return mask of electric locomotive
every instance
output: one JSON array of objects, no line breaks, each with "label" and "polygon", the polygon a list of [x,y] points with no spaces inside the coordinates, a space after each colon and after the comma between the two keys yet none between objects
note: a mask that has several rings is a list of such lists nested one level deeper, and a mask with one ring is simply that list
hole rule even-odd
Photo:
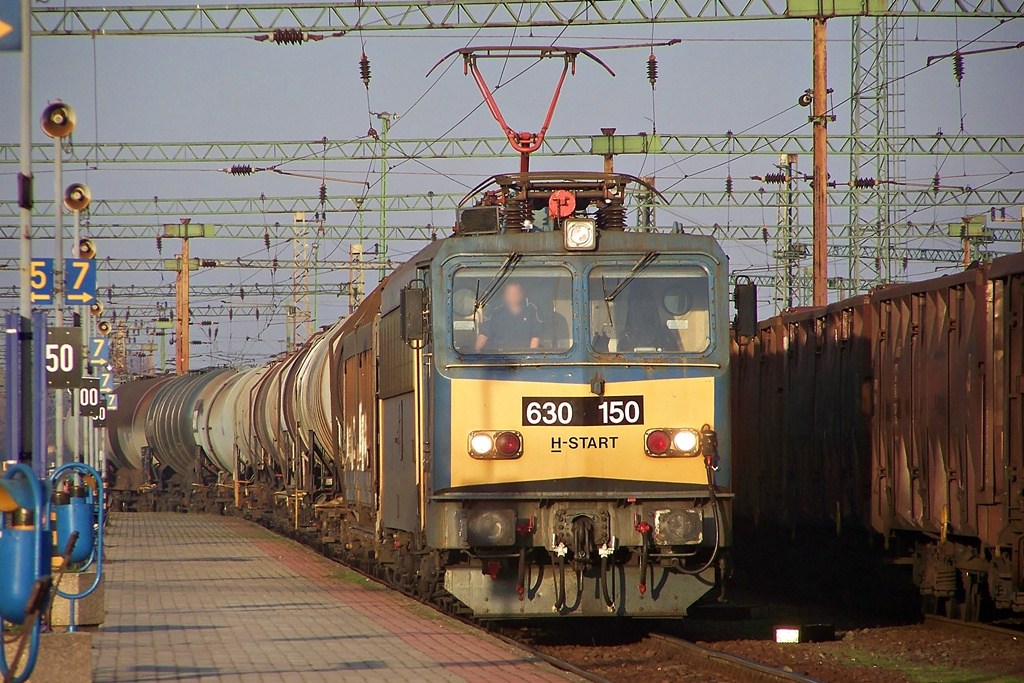
[{"label": "electric locomotive", "polygon": [[[379,499],[380,560],[397,583],[435,582],[480,618],[532,617],[553,615],[680,616],[716,584],[730,540],[728,259],[712,237],[624,230],[623,196],[634,178],[613,173],[533,173],[496,176],[497,187],[474,206],[461,209],[453,237],[433,243],[384,281],[379,302]],[[543,225],[533,225],[534,211],[547,211]]]},{"label": "electric locomotive", "polygon": [[[625,195],[637,178],[620,174],[533,172],[494,177],[495,189],[477,188],[474,205],[460,209],[453,236],[434,241],[384,280],[347,318],[322,330],[296,351],[263,367],[239,372],[214,371],[120,388],[125,418],[110,435],[124,466],[139,462],[148,488],[176,486],[192,508],[209,511],[232,509],[293,534],[423,600],[482,618],[555,616],[681,616],[719,582],[731,536],[728,259],[712,237],[625,229]],[[754,300],[748,293],[743,313],[752,321]]]}]

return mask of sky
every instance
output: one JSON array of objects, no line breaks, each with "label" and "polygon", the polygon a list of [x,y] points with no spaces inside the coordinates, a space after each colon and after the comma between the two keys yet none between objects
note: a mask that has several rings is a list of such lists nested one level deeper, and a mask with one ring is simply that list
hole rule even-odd
[{"label": "sky", "polygon": [[[653,97],[646,73],[648,49],[601,51],[615,77],[583,59],[566,83],[549,134],[590,136],[611,125],[620,133],[724,134],[728,132],[811,135],[806,110],[796,105],[797,97],[811,85],[811,24],[797,19],[532,30],[369,33],[284,47],[243,37],[46,37],[33,40],[33,116],[58,97],[76,108],[78,125],[70,142],[174,142],[355,139],[380,126],[367,110],[399,112],[392,138],[498,137],[502,131],[481,104],[480,93],[455,59],[427,78],[428,69],[448,52],[469,45],[613,45],[678,38],[679,45],[656,48],[660,75]],[[1023,134],[1024,49],[966,57],[963,82],[955,81],[950,59],[925,68],[928,56],[947,53],[985,33],[971,48],[1006,46],[1024,40],[1024,20],[904,19],[906,131],[914,135]],[[241,178],[218,172],[224,163],[128,164],[65,163],[63,183],[87,182],[95,199],[317,196],[322,176],[370,183],[369,194],[379,193],[380,162],[273,159],[286,171],[317,176],[302,178],[264,172]],[[193,347],[193,366],[259,362],[283,350],[286,331],[282,296],[255,298],[255,286],[290,282],[291,272],[217,267],[192,273],[193,285],[243,285],[249,297],[194,298],[192,305],[260,303],[261,320],[240,316],[193,328],[192,337],[208,343]],[[656,175],[659,188],[721,190],[730,174],[738,190],[762,187],[748,176],[773,171],[774,156],[659,155],[616,158],[617,171]],[[658,225],[766,225],[773,239],[724,242],[734,271],[771,273],[777,212],[770,195],[765,208],[692,206],[657,210]],[[482,65],[492,86],[531,68],[498,90],[498,103],[514,129],[537,130],[561,67],[559,63],[491,60]],[[392,162],[388,178],[388,194],[466,191],[491,174],[517,170],[518,158]],[[928,185],[937,170],[947,185],[1023,188],[1024,158],[983,156],[913,157],[906,161],[907,182]],[[87,218],[87,233],[96,240],[101,257],[171,258],[179,249],[168,239],[157,250],[157,226],[185,217],[167,212],[139,218]],[[850,19],[829,21],[829,80],[836,119],[829,133],[846,135],[850,118]],[[292,259],[292,243],[276,241],[210,239],[192,241],[192,255],[210,259]],[[18,142],[18,57],[0,53],[0,143]],[[134,285],[173,285],[173,272],[100,272],[100,288],[114,286],[126,296],[107,305],[119,313],[150,303],[122,289]],[[442,235],[454,222],[450,212],[389,213],[389,225],[437,225]],[[189,216],[195,222],[259,225],[291,222],[291,216],[259,212],[236,216]],[[325,293],[316,298],[317,325],[331,324],[348,312],[348,298]],[[152,224],[154,239],[103,239],[104,222]],[[535,158],[533,168],[600,170],[600,157]],[[911,213],[916,223],[957,222],[967,210],[954,203]],[[349,242],[312,238],[323,264],[348,260]],[[18,270],[0,269],[0,309],[14,308]],[[16,163],[0,164],[0,202],[14,200]],[[898,276],[915,279],[949,271],[953,264],[913,263]],[[53,195],[52,165],[35,165],[37,199]],[[346,268],[319,271],[319,285],[333,292],[350,278]],[[387,257],[397,264],[417,251],[422,243],[391,241]],[[359,185],[327,180],[329,197],[358,196]],[[832,156],[829,170],[839,183],[849,180],[848,158]],[[372,76],[368,92],[359,78],[358,61],[363,51],[371,61]],[[901,244],[906,247],[961,248],[958,238]],[[330,213],[327,225],[351,225],[355,213]],[[760,292],[762,317],[775,311],[772,291]],[[0,257],[16,257],[17,240],[0,240]],[[849,207],[833,205],[829,222],[846,223]],[[33,254],[52,256],[52,240],[36,240]],[[157,341],[144,328],[131,333],[134,344]],[[53,216],[36,215],[34,225],[52,229]],[[0,214],[0,230],[18,221],[8,212]],[[799,158],[800,171],[811,172],[810,154]],[[810,207],[801,207],[800,225],[810,225]],[[842,273],[846,263],[833,262],[829,270]],[[34,125],[35,142],[49,142]],[[1020,217],[1020,206],[1010,207],[1006,214]],[[376,215],[365,215],[367,225],[377,225]]]}]

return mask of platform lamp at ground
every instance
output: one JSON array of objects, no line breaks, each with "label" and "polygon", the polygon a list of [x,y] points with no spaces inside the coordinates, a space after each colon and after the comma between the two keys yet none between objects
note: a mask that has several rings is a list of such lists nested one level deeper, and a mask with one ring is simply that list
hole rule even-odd
[{"label": "platform lamp at ground", "polygon": [[[47,605],[51,583],[50,571],[51,543],[49,482],[38,478],[28,465],[16,464],[9,468],[0,483],[0,640],[8,641],[2,625],[6,622],[27,626],[17,642],[14,658],[8,663],[5,647],[0,646],[0,672],[5,682],[22,683],[28,680],[34,668],[38,652],[42,615]],[[20,674],[15,673],[25,649],[26,640],[28,644],[27,660]]]},{"label": "platform lamp at ground", "polygon": [[[55,323],[57,327],[63,327],[63,291],[64,287],[63,266],[65,256],[63,252],[63,215],[62,140],[70,135],[75,128],[76,118],[74,110],[68,105],[58,100],[45,108],[40,119],[41,128],[46,135],[54,140],[55,236],[54,290],[55,298]],[[62,465],[64,449],[64,390],[58,390],[55,397],[55,424],[54,435],[56,466]],[[38,444],[40,453],[45,453],[45,444]]]}]

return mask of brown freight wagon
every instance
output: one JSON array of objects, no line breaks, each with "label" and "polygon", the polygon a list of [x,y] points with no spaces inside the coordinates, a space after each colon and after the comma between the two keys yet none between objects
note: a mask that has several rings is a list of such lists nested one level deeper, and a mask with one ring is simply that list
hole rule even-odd
[{"label": "brown freight wagon", "polygon": [[899,536],[914,550],[914,574],[926,606],[966,618],[976,618],[983,603],[1024,612],[1024,255],[1018,254],[954,275],[916,283],[887,287],[822,308],[792,310],[762,323],[755,339],[733,346],[734,470],[737,520],[789,528],[858,523],[888,537]]}]

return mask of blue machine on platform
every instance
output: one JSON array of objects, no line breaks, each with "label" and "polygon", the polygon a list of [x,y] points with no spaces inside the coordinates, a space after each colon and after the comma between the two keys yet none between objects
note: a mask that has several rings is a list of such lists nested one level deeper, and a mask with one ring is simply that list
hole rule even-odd
[{"label": "blue machine on platform", "polygon": [[[75,616],[76,601],[90,595],[96,588],[102,579],[103,560],[102,556],[104,520],[104,495],[101,477],[95,469],[85,464],[75,462],[61,466],[50,477],[56,500],[54,506],[58,547],[64,552],[73,533],[77,532],[78,536],[66,560],[69,565],[85,564],[76,570],[83,571],[96,562],[96,576],[90,587],[78,593],[65,593],[58,588],[57,594],[69,601],[69,631],[76,631]],[[62,491],[61,481],[67,478],[72,478],[68,491]],[[95,483],[95,490],[84,481],[89,478]],[[83,484],[75,484],[75,475],[82,477]]]},{"label": "blue machine on platform", "polygon": [[[41,622],[49,594],[52,550],[51,543],[49,482],[38,478],[29,466],[16,463],[8,469],[0,483],[0,577],[0,635],[3,636],[3,620],[23,626],[31,617],[31,639],[28,660],[21,674],[13,678],[14,683],[27,681],[34,667],[38,652]],[[0,647],[0,673],[7,677],[9,669],[5,652]]]}]

